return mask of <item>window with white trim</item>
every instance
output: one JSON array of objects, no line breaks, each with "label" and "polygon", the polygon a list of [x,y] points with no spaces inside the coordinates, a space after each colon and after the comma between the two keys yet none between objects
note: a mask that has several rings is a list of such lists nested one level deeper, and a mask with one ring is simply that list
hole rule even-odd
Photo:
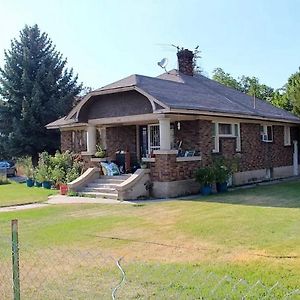
[{"label": "window with white trim", "polygon": [[[160,150],[160,131],[159,124],[152,124],[148,125],[148,152],[150,153],[155,150]],[[173,123],[171,123],[170,126],[170,135],[171,149],[174,149],[175,147],[175,128]]]},{"label": "window with white trim", "polygon": [[213,122],[212,125],[212,133],[213,143],[214,147],[213,152],[218,152],[220,151],[219,147],[219,138],[222,137],[235,137],[236,139],[236,150],[237,152],[241,151],[240,129],[240,124],[238,123],[223,123]]},{"label": "window with white trim", "polygon": [[291,144],[291,137],[290,130],[290,126],[284,126],[284,146],[290,146]]},{"label": "window with white trim", "polygon": [[273,126],[271,125],[261,125],[260,129],[261,139],[264,142],[273,142]]},{"label": "window with white trim", "polygon": [[160,131],[159,124],[150,124],[152,125],[148,125],[148,140],[149,150],[150,154],[153,150],[159,150],[160,148]]}]

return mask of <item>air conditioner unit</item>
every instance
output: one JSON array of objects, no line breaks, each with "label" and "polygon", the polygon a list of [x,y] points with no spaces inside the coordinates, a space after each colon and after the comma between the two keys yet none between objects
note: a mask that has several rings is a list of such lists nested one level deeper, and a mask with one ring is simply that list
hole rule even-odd
[{"label": "air conditioner unit", "polygon": [[261,137],[262,137],[262,141],[268,141],[268,135],[266,134],[262,134]]}]

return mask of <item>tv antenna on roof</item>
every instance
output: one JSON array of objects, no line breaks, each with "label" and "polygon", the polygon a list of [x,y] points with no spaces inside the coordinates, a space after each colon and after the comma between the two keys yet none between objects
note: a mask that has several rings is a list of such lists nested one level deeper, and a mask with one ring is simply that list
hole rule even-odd
[{"label": "tv antenna on roof", "polygon": [[167,72],[166,67],[168,63],[168,59],[167,58],[163,58],[160,62],[157,63],[158,65],[159,66],[165,70],[165,72]]}]

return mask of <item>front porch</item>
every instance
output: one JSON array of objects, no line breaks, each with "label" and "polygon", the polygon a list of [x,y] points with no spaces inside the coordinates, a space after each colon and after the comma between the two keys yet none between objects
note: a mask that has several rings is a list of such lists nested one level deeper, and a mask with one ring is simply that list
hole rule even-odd
[{"label": "front porch", "polygon": [[[205,153],[211,153],[211,145],[206,139],[202,138],[211,134],[211,122],[203,120],[192,119],[187,116],[180,116],[176,115],[172,116],[164,115],[154,116],[153,114],[147,118],[135,120],[133,116],[131,120],[122,118],[110,118],[110,120],[89,120],[89,124],[85,128],[75,129],[78,136],[84,136],[80,153],[81,153],[87,167],[100,167],[100,161],[110,161],[118,163],[117,157],[120,153],[127,156],[127,164],[125,169],[126,173],[130,173],[142,167],[148,169],[151,183],[151,194],[155,197],[171,197],[199,192],[199,185],[195,183],[193,178],[195,170],[208,162],[208,157]],[[101,159],[94,156],[97,144],[106,150],[106,157]],[[76,144],[65,148],[76,149]]]}]

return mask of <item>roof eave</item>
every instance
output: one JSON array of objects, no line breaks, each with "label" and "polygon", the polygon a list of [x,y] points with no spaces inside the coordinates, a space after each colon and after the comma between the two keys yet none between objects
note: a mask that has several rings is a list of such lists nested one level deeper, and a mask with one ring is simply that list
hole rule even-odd
[{"label": "roof eave", "polygon": [[300,124],[300,119],[296,120],[295,119],[279,118],[272,118],[265,116],[250,115],[230,113],[225,112],[209,111],[202,110],[188,109],[181,109],[171,108],[169,109],[164,109],[158,110],[155,112],[160,113],[178,113],[198,115],[213,116],[227,117],[243,119],[247,119],[276,122],[289,123]]}]

